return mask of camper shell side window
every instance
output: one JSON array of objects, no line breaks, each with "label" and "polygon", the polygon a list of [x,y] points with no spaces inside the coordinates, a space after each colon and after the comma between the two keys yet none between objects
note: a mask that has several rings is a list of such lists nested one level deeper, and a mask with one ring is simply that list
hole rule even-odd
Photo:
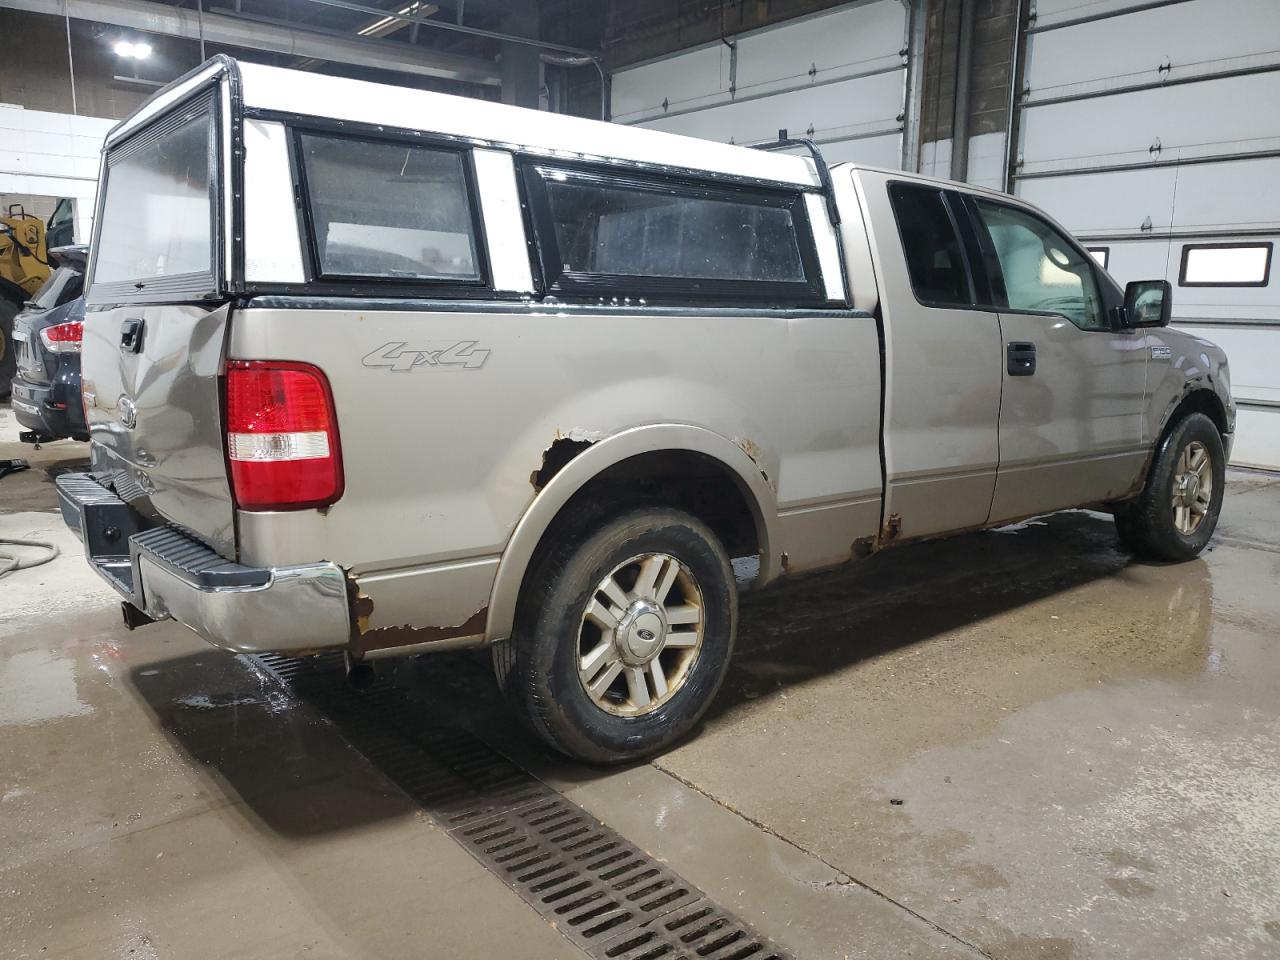
[{"label": "camper shell side window", "polygon": [[522,161],[523,181],[545,292],[560,297],[633,299],[659,303],[692,302],[748,306],[829,306],[803,190],[695,179],[685,176],[553,163],[527,157]]},{"label": "camper shell side window", "polygon": [[488,289],[489,272],[471,151],[458,145],[327,131],[299,123],[292,131],[295,181],[299,186],[310,276],[322,286],[336,282],[393,294],[400,287],[410,295],[422,295],[424,285],[433,288],[458,288],[473,295]]}]

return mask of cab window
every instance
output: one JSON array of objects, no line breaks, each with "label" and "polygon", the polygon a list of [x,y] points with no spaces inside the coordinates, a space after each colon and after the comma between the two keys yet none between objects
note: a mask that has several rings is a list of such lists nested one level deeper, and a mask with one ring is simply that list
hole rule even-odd
[{"label": "cab window", "polygon": [[1061,233],[1039,218],[1021,209],[979,198],[974,199],[980,218],[994,249],[1006,296],[1006,302],[997,306],[1014,310],[1062,315],[1082,330],[1099,331],[1109,330],[1091,256],[1081,251]]},{"label": "cab window", "polygon": [[895,182],[888,187],[914,294],[923,305],[972,307],[974,300],[969,274],[960,239],[942,191],[936,188]]}]

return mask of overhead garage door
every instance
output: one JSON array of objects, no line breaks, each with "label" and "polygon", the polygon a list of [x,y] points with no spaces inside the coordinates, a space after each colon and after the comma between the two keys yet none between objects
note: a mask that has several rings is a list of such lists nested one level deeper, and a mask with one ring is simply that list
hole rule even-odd
[{"label": "overhead garage door", "polygon": [[1280,239],[1280,34],[1280,1],[1264,0],[1034,0],[1035,17],[1028,30],[1024,94],[1020,108],[1016,192],[1053,213],[1086,241],[1119,281],[1165,277],[1174,284],[1174,323],[1222,345],[1228,351],[1239,414],[1234,461],[1240,465],[1280,468],[1280,276],[1270,252]]},{"label": "overhead garage door", "polygon": [[836,8],[818,15],[790,21],[615,72],[612,78],[612,118],[618,122],[739,144],[755,144],[775,140],[781,128],[794,137],[808,137],[819,143],[828,162],[850,160],[897,169],[901,159],[905,76],[906,14],[901,0],[875,0]]}]

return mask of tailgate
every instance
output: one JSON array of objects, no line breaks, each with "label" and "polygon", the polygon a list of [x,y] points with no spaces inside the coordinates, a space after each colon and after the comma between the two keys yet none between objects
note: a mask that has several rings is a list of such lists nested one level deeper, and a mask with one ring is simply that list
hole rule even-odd
[{"label": "tailgate", "polygon": [[235,556],[234,509],[224,451],[220,384],[230,308],[226,303],[215,309],[198,305],[161,305],[122,307],[92,312],[86,315],[82,355],[82,379],[95,474],[108,476],[116,493],[149,518],[178,525],[230,560]]}]

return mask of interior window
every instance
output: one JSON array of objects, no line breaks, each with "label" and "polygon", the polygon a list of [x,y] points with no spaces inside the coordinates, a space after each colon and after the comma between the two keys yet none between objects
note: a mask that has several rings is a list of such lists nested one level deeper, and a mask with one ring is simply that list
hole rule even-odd
[{"label": "interior window", "polygon": [[960,240],[946,206],[943,193],[935,188],[898,183],[889,186],[890,196],[898,226],[913,290],[918,300],[925,304],[970,306],[974,302]]},{"label": "interior window", "polygon": [[688,195],[666,186],[623,185],[557,177],[554,173],[545,180],[559,254],[565,273],[674,278],[803,282],[805,278],[793,217],[788,206]]},{"label": "interior window", "polygon": [[300,138],[315,242],[323,275],[440,280],[480,280],[470,203],[461,153],[454,151],[397,143],[302,134]]},{"label": "interior window", "polygon": [[1081,329],[1095,331],[1108,330],[1091,257],[1082,253],[1059,232],[1034,215],[1010,206],[974,198],[997,255],[1007,297],[1007,304],[1010,309],[1061,314]]}]

